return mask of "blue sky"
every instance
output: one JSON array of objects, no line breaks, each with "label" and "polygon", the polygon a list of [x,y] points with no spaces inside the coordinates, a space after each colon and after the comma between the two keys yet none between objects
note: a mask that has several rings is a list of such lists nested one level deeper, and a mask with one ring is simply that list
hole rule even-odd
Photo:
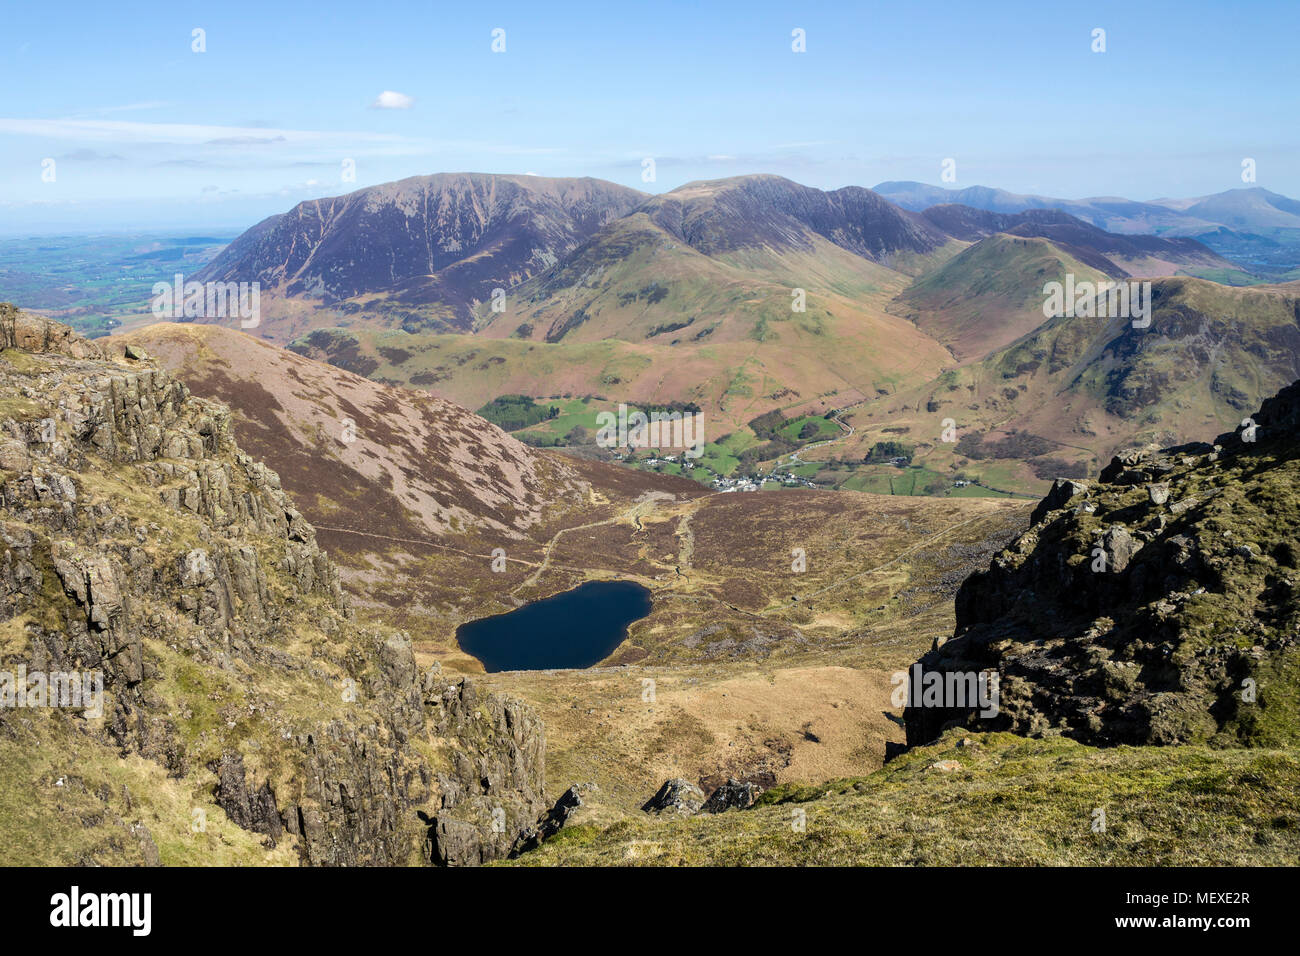
[{"label": "blue sky", "polygon": [[[633,3],[245,2],[76,2],[54,6],[9,1],[0,18],[0,234],[152,228],[242,228],[301,201],[417,174],[460,170],[600,177],[657,193],[693,180],[769,171],[824,188],[904,178],[939,184],[942,160],[955,158],[958,187],[978,184],[1059,196],[1193,196],[1239,187],[1242,158],[1256,159],[1260,187],[1300,196],[1299,58],[1300,6],[1296,2],[1064,3]],[[1106,53],[1091,52],[1093,28],[1106,30]],[[791,52],[793,29],[806,31],[806,53]],[[491,52],[494,28],[505,29],[505,53]],[[642,181],[642,160],[656,160],[656,181]],[[206,52],[192,52],[193,29],[205,30]],[[386,90],[405,108],[375,108]],[[343,160],[355,161],[355,182],[343,180]],[[47,159],[55,160],[53,182],[41,179]]]}]

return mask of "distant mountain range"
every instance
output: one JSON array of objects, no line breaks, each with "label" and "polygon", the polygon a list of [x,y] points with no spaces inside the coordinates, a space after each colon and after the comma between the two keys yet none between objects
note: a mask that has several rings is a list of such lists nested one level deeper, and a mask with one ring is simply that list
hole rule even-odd
[{"label": "distant mountain range", "polygon": [[[1190,430],[1225,427],[1299,373],[1296,294],[1285,273],[1255,270],[1240,257],[1285,252],[1298,203],[1256,188],[1188,201],[1055,200],[975,187],[954,191],[905,182],[823,191],[767,174],[693,183],[656,196],[597,180],[442,173],[365,189],[339,198],[306,202],[247,231],[195,277],[200,281],[258,281],[263,285],[260,336],[383,383],[416,386],[472,409],[508,394],[642,404],[692,402],[706,412],[712,441],[737,432],[753,437],[750,422],[776,410],[794,417],[852,407],[857,430],[834,453],[859,463],[875,441],[893,441],[905,427],[920,444],[915,454],[939,475],[988,474],[995,487],[1037,490],[1055,468],[1085,471],[1139,435],[1171,441]],[[1045,319],[1044,287],[1069,276],[1082,281],[1152,279],[1156,322],[1147,334],[1095,319]],[[930,445],[937,408],[990,440],[967,455]],[[1033,430],[1033,447],[1008,436]]]},{"label": "distant mountain range", "polygon": [[1193,237],[1252,272],[1283,273],[1295,271],[1300,262],[1300,202],[1259,187],[1238,188],[1208,196],[1189,199],[1159,199],[1143,202],[1117,197],[1097,197],[1075,200],[1020,194],[983,186],[950,189],[911,181],[891,181],[878,184],[874,190],[902,208],[919,212],[941,205],[958,204],[990,212],[1013,214],[1036,210],[1059,210],[1106,231],[1129,235],[1144,234]]},{"label": "distant mountain range", "polygon": [[[248,230],[195,277],[201,281],[259,281],[270,298],[265,335],[282,341],[349,315],[417,331],[467,332],[491,325],[489,334],[557,341],[588,322],[604,337],[640,339],[663,322],[640,326],[633,317],[673,310],[647,309],[671,297],[673,306],[695,313],[696,320],[734,313],[738,300],[717,292],[742,284],[742,299],[763,298],[773,282],[788,288],[853,290],[872,264],[911,276],[955,240],[970,242],[997,232],[1043,236],[1067,245],[1083,261],[1095,250],[1094,265],[1109,273],[1173,274],[1178,269],[1233,271],[1233,264],[1192,239],[1110,237],[1088,220],[1047,213],[1011,219],[980,215],[987,203],[921,215],[869,189],[854,186],[826,192],[768,174],[692,183],[655,197],[599,180],[441,173],[373,187],[335,199],[307,201]],[[829,273],[819,286],[807,256]],[[504,305],[493,303],[494,290],[509,292]]]}]

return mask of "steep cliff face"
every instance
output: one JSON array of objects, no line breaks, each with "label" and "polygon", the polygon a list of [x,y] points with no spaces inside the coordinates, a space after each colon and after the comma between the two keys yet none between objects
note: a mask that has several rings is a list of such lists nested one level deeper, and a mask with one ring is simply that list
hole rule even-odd
[{"label": "steep cliff face", "polygon": [[957,596],[955,636],[920,660],[920,668],[943,676],[995,671],[1000,678],[997,714],[984,718],[951,697],[936,707],[912,698],[905,714],[909,743],[929,742],[949,723],[1035,734],[1055,728],[1088,744],[1164,744],[1203,742],[1227,745],[1286,746],[1300,740],[1300,499],[1300,389],[1298,382],[1266,401],[1249,426],[1205,444],[1128,450],[1117,456],[1094,486],[1060,480],[1036,510],[1030,528],[997,557],[987,571],[969,577]]},{"label": "steep cliff face", "polygon": [[[192,396],[185,386],[129,348],[119,361],[53,323],[0,307],[0,670],[9,675],[69,673],[103,678],[103,707],[0,707],[0,763],[17,765],[33,750],[67,751],[69,763],[57,786],[104,794],[81,818],[92,835],[77,858],[42,862],[137,862],[189,853],[205,831],[190,824],[210,813],[259,835],[268,855],[287,839],[299,861],[310,864],[468,863],[502,857],[543,811],[544,744],[539,720],[519,702],[478,695],[470,682],[419,671],[404,635],[357,626],[333,566],[272,471],[241,452],[232,438],[228,408]],[[142,798],[125,809],[110,786],[88,787],[71,756],[74,749],[97,760],[142,758],[162,768],[188,802],[153,814],[153,827],[173,831],[147,854],[117,832]],[[54,826],[64,794],[13,773],[30,813],[6,822],[5,830]],[[433,835],[457,827],[476,852],[435,854]]]}]

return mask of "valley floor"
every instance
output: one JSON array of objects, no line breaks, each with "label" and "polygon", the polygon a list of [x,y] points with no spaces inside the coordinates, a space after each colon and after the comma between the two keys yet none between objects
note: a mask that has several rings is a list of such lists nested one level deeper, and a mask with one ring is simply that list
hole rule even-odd
[{"label": "valley floor", "polygon": [[[853,493],[791,491],[676,500],[662,497],[596,524],[560,534],[541,550],[545,558],[509,592],[517,600],[547,596],[592,578],[617,577],[638,581],[653,591],[653,612],[631,626],[628,638],[603,665],[588,669],[481,674],[481,683],[532,704],[548,729],[547,788],[556,795],[574,784],[596,784],[586,798],[588,815],[607,820],[638,809],[666,778],[681,776],[715,786],[736,775],[770,786],[794,781],[817,782],[875,770],[903,737],[890,676],[909,667],[941,635],[951,634],[955,585],[1025,523],[1024,506],[990,500],[905,499]],[[475,673],[482,668],[453,644],[451,640],[417,643],[417,657]],[[480,607],[474,617],[509,607],[499,597]],[[806,570],[794,572],[791,554],[803,550]]]}]

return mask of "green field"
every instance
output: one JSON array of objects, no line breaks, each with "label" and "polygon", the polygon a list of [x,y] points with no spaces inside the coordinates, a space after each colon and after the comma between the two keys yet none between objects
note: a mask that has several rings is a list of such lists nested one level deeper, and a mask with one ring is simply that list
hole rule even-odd
[{"label": "green field", "polygon": [[177,272],[188,277],[214,258],[235,235],[221,232],[199,234],[128,234],[113,236],[54,236],[0,240],[0,297],[25,309],[45,312],[89,337],[106,334],[124,320],[148,313],[154,283],[173,282]]},{"label": "green field", "polygon": [[[851,476],[835,487],[842,489],[894,495],[917,496],[931,494],[961,497],[977,497],[993,495],[986,489],[971,490],[973,486],[953,488],[951,477],[921,466],[913,465],[901,468],[891,465],[864,465],[854,469]],[[941,484],[942,489],[927,493],[927,487],[935,487]]]},{"label": "green field", "polygon": [[[778,434],[791,441],[806,441],[810,443],[836,437],[842,434],[842,429],[833,421],[820,416],[804,416],[792,419],[776,430]],[[818,429],[816,433],[801,439],[800,434],[804,427],[810,423]]]},{"label": "green field", "polygon": [[536,400],[539,405],[560,407],[560,413],[557,417],[519,431],[517,437],[531,436],[541,438],[561,439],[576,427],[587,429],[590,433],[588,441],[594,443],[599,426],[597,420],[598,414],[603,411],[616,411],[616,406],[608,402],[601,402],[585,398],[577,399],[549,398]]},{"label": "green field", "polygon": [[759,443],[756,438],[749,430],[735,432],[722,436],[721,441],[706,443],[698,463],[723,476],[731,476],[739,465],[739,454]]}]

